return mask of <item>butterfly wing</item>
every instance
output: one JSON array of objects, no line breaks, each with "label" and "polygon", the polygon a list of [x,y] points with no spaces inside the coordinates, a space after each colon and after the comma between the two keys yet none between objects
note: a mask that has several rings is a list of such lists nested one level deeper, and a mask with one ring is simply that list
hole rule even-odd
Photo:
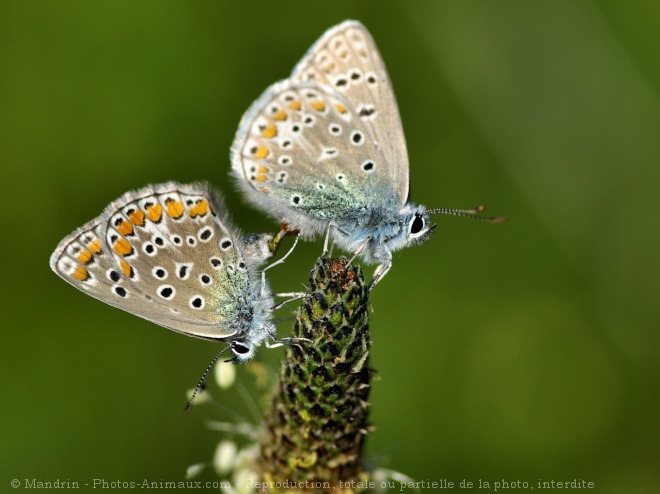
[{"label": "butterfly wing", "polygon": [[384,66],[373,41],[364,27],[355,22],[346,22],[328,31],[312,48],[295,69],[291,78],[271,86],[251,107],[242,119],[232,150],[232,165],[234,174],[243,188],[255,202],[284,221],[306,230],[305,226],[318,231],[330,220],[350,220],[378,208],[399,209],[406,202],[408,190],[408,163],[404,137],[396,104]]},{"label": "butterfly wing", "polygon": [[401,206],[406,203],[409,186],[409,165],[404,133],[394,92],[386,68],[379,51],[371,35],[364,25],[356,21],[349,20],[329,29],[311,48],[295,68],[291,77],[292,82],[313,81],[320,85],[331,88],[345,97],[357,114],[370,139],[380,147],[383,174],[391,185]]},{"label": "butterfly wing", "polygon": [[203,184],[187,185],[171,182],[128,193],[108,206],[103,214],[62,240],[51,257],[51,268],[66,281],[82,291],[106,303],[173,330],[193,336],[209,339],[226,338],[236,333],[237,300],[249,293],[255,282],[254,268],[243,258],[241,236],[230,223],[220,196]]}]

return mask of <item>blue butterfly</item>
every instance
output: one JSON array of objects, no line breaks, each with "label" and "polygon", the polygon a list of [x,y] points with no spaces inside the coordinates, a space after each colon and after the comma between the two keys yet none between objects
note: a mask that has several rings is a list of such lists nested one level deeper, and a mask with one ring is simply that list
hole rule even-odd
[{"label": "blue butterfly", "polygon": [[329,235],[341,248],[360,256],[366,263],[378,263],[371,287],[386,275],[392,264],[392,253],[404,247],[426,243],[436,225],[430,222],[430,214],[441,213],[498,221],[503,219],[474,216],[483,210],[426,209],[409,201],[409,162],[404,135],[395,96],[384,64],[372,37],[363,25],[355,21],[345,21],[327,31],[312,47],[298,64],[289,78],[271,86],[256,100],[243,117],[231,150],[232,172],[249,201],[307,239],[326,233],[324,251],[327,252]]}]

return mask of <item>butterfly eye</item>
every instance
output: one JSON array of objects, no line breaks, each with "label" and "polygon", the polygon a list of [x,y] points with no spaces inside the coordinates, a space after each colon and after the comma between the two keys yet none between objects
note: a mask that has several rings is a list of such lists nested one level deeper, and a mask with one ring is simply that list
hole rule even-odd
[{"label": "butterfly eye", "polygon": [[236,355],[244,355],[250,353],[250,348],[247,346],[239,342],[234,341],[236,342],[232,342],[231,349]]},{"label": "butterfly eye", "polygon": [[411,225],[410,232],[413,236],[419,233],[424,227],[424,221],[421,215],[420,215],[416,213],[413,221]]}]

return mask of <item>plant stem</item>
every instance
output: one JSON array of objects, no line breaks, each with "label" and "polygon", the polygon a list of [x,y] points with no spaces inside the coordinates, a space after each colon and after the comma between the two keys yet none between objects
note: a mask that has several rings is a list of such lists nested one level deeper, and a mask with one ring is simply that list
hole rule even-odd
[{"label": "plant stem", "polygon": [[335,492],[345,491],[350,483],[364,480],[363,449],[367,435],[371,428],[367,421],[370,407],[368,401],[372,371],[369,366],[370,335],[368,325],[368,290],[359,266],[346,267],[347,258],[335,259],[320,258],[311,273],[308,296],[297,311],[293,337],[312,340],[296,342],[289,346],[282,364],[270,411],[265,419],[265,433],[262,440],[259,467],[264,481],[306,483],[317,488],[293,490],[326,491],[318,485],[328,486]]}]

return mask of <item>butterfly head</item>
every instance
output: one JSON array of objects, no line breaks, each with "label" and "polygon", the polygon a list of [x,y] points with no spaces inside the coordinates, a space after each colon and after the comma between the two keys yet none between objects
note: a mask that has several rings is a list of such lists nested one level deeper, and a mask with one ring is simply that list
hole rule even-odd
[{"label": "butterfly head", "polygon": [[252,342],[252,341],[246,338],[239,338],[233,340],[229,343],[229,347],[232,352],[234,356],[233,360],[240,363],[244,363],[250,360],[254,357],[256,350],[256,346]]},{"label": "butterfly head", "polygon": [[418,245],[424,243],[432,236],[433,230],[437,225],[431,222],[429,214],[424,205],[418,206],[408,203],[404,209],[400,212],[403,222],[402,227],[403,241],[403,245],[407,246]]},{"label": "butterfly head", "polygon": [[[228,349],[230,349],[234,356],[231,360],[237,363],[245,363],[251,360],[255,355],[257,350],[265,340],[268,347],[268,339],[274,338],[276,329],[273,323],[263,319],[263,315],[256,313],[250,323],[250,328],[246,331],[239,331],[238,335],[228,342]],[[259,306],[261,301],[254,301],[255,305]],[[272,302],[267,303],[272,304]]]},{"label": "butterfly head", "polygon": [[271,246],[274,239],[274,235],[266,233],[261,233],[257,234],[251,234],[247,235],[243,238],[245,257],[253,261],[256,265],[260,265],[272,257],[277,249]]}]

